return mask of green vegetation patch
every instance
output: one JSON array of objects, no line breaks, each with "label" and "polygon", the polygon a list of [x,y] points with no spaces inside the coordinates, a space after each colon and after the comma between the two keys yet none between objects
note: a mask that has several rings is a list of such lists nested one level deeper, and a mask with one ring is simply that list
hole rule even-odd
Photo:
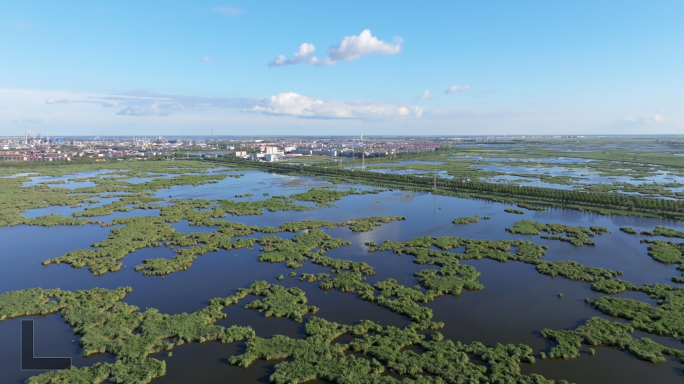
[{"label": "green vegetation patch", "polygon": [[537,205],[530,204],[524,203],[519,203],[518,202],[517,207],[526,209],[530,210],[539,211],[547,211],[548,209],[548,207]]},{"label": "green vegetation patch", "polygon": [[133,361],[125,364],[97,363],[93,365],[80,368],[72,367],[68,369],[49,372],[31,377],[24,383],[29,384],[77,383],[99,384],[108,379],[115,383],[123,383],[128,384],[139,383],[143,384],[151,382],[153,379],[164,376],[166,372],[166,365],[164,361],[149,358],[144,360]]},{"label": "green vegetation patch", "polygon": [[306,201],[320,203],[326,203],[340,200],[343,196],[353,195],[376,194],[384,191],[382,190],[358,190],[353,188],[351,189],[342,191],[325,189],[312,189],[307,192],[291,195],[289,198],[300,201]]},{"label": "green vegetation patch", "polygon": [[678,338],[684,338],[684,294],[684,288],[658,284],[649,284],[641,286],[636,286],[624,281],[616,280],[612,283],[601,281],[593,284],[592,289],[610,294],[623,292],[627,290],[641,292],[648,295],[653,299],[657,300],[657,306],[653,307],[647,303],[627,298],[605,296],[594,300],[587,300],[590,304],[600,311],[611,316],[618,317],[631,321],[630,326],[652,334]]},{"label": "green vegetation patch", "polygon": [[[542,236],[543,239],[552,240],[557,240],[569,242],[576,246],[587,245],[596,245],[593,241],[587,238],[596,236],[608,231],[605,227],[593,227],[593,231],[583,226],[572,226],[555,223],[546,224],[529,220],[522,220],[517,222],[511,227],[505,229],[510,233],[526,235],[538,235],[542,232],[546,232],[552,234],[549,236]],[[557,236],[561,233],[565,233],[568,237],[562,236]]]},{"label": "green vegetation patch", "polygon": [[[318,258],[313,262],[323,265],[335,266],[337,262],[331,262],[319,257],[328,250],[351,244],[339,239],[333,239],[318,227],[334,228],[340,226],[347,226],[356,231],[369,231],[383,223],[405,219],[401,217],[390,216],[385,218],[376,216],[351,220],[347,222],[335,223],[328,221],[309,221],[286,223],[277,228],[269,227],[260,228],[216,219],[226,215],[213,202],[200,199],[174,200],[171,205],[162,207],[159,216],[132,217],[116,219],[107,225],[125,224],[123,227],[111,229],[108,239],[91,245],[94,249],[76,250],[55,258],[43,261],[44,265],[65,263],[77,268],[88,267],[93,274],[99,275],[120,270],[123,266],[120,260],[137,250],[149,247],[158,247],[162,245],[184,247],[173,251],[177,254],[170,259],[162,258],[144,260],[143,264],[136,266],[136,271],[143,271],[144,276],[163,275],[188,269],[197,257],[208,252],[243,248],[261,244],[266,252],[278,251],[281,253],[260,255],[259,261],[278,262],[287,261],[292,268],[302,266],[293,262],[304,262],[308,258]],[[192,225],[218,226],[217,232],[178,233],[167,222],[176,222],[187,219]],[[239,238],[259,232],[265,233],[296,232],[304,230],[310,231],[294,236],[290,241],[273,236],[256,239],[252,238]],[[348,269],[348,263],[337,265],[337,269]],[[309,253],[317,248],[317,252]],[[366,265],[364,269],[371,269]]]},{"label": "green vegetation patch", "polygon": [[323,280],[328,278],[330,274],[324,273],[312,274],[306,273],[302,273],[301,277],[298,279],[301,281],[307,281],[310,283]]},{"label": "green vegetation patch", "polygon": [[591,289],[595,291],[602,292],[608,294],[616,294],[624,292],[627,290],[634,290],[635,287],[630,283],[619,279],[612,280],[599,280],[592,284]]},{"label": "green vegetation patch", "polygon": [[318,307],[305,305],[307,301],[304,291],[295,287],[287,289],[278,285],[271,285],[263,281],[253,283],[249,289],[249,294],[265,297],[261,300],[257,300],[246,305],[245,308],[258,310],[265,313],[265,317],[287,317],[299,323],[302,323],[302,317],[308,313],[314,313],[318,311]]},{"label": "green vegetation patch", "polygon": [[[289,359],[276,365],[270,380],[276,383],[300,383],[316,379],[340,383],[428,384],[453,383],[459,382],[470,383],[554,383],[537,374],[523,375],[520,369],[520,362],[534,362],[531,348],[525,345],[499,345],[489,348],[480,343],[464,344],[445,341],[440,333],[434,332],[430,341],[425,341],[424,331],[433,331],[441,328],[444,324],[425,321],[413,323],[404,328],[383,327],[366,320],[352,326],[327,321],[313,316],[306,325],[307,339],[301,340],[279,335],[269,339],[255,338],[247,342],[245,354],[230,358],[230,363],[245,368],[258,359],[271,361]],[[356,337],[351,343],[334,343],[335,339],[346,334]],[[400,380],[383,374],[387,368],[396,374],[410,376]],[[419,346],[425,352],[419,353],[406,348],[412,346]],[[471,355],[487,364],[483,366],[471,361]],[[368,358],[358,357],[354,354],[361,354]]]},{"label": "green vegetation patch", "polygon": [[[430,262],[432,258],[441,257],[447,259],[451,258],[461,260],[489,258],[499,261],[514,260],[529,262],[535,262],[544,255],[545,247],[534,244],[528,241],[518,240],[477,240],[451,236],[443,237],[427,237],[415,238],[405,242],[394,242],[387,240],[376,247],[369,248],[369,252],[382,251],[393,251],[397,253],[403,252],[416,257],[415,264],[425,264]],[[443,252],[448,250],[460,248],[465,247],[463,253]],[[443,251],[425,249],[433,246]],[[508,252],[517,247],[515,254]]]},{"label": "green vegetation patch", "polygon": [[516,209],[510,208],[508,208],[503,210],[507,213],[519,214],[521,215],[525,213],[524,211]]},{"label": "green vegetation patch", "polygon": [[[441,179],[436,181],[424,175],[392,174],[339,168],[339,164],[325,163],[304,166],[281,163],[254,163],[253,166],[272,172],[294,175],[306,175],[321,178],[333,183],[350,182],[362,183],[367,185],[430,192],[443,195],[465,197],[472,197],[508,203],[521,203],[573,209],[607,215],[616,215],[646,217],[657,217],[681,220],[684,207],[684,202],[675,200],[655,199],[623,195],[616,193],[590,193],[582,191],[477,182],[471,182],[480,178],[498,176],[501,172],[485,172],[475,168],[469,168],[472,163],[459,161],[451,161],[438,168],[451,167],[456,169],[447,171],[455,178],[449,180]],[[395,164],[378,166],[384,168],[434,170],[435,164]],[[251,162],[235,159],[209,159],[220,164],[230,163],[247,165]],[[553,182],[569,182],[576,181],[569,177],[559,177],[555,179],[542,177]],[[431,161],[447,154],[440,150],[429,155]],[[415,159],[428,155],[420,154]],[[377,161],[388,161],[382,158]],[[611,167],[616,168],[617,162]],[[320,200],[325,201],[325,196]]]},{"label": "green vegetation patch", "polygon": [[610,233],[610,231],[608,228],[600,226],[589,226],[591,227],[589,229],[593,232],[599,235],[601,235],[604,233]]},{"label": "green vegetation patch", "polygon": [[628,234],[637,234],[637,231],[630,227],[624,226],[622,227],[620,227],[620,231],[621,231]]},{"label": "green vegetation patch", "polygon": [[641,231],[641,235],[656,236],[660,236],[678,238],[684,238],[684,232],[662,226],[658,226],[652,231]]},{"label": "green vegetation patch", "polygon": [[353,232],[365,232],[372,231],[375,226],[381,226],[381,223],[389,223],[393,221],[401,221],[406,220],[405,217],[399,216],[390,216],[386,217],[372,216],[364,218],[354,219],[346,223]]},{"label": "green vegetation patch", "polygon": [[[658,240],[651,240],[645,239],[640,242],[650,244],[647,249],[648,251],[648,255],[657,261],[666,264],[679,264],[677,270],[684,271],[684,243],[673,242],[669,242]],[[673,277],[672,281],[676,283],[684,283],[684,273],[679,277]]]},{"label": "green vegetation patch", "polygon": [[656,240],[648,247],[648,255],[657,261],[668,264],[677,263],[681,264],[684,260],[684,243],[677,243],[660,241]]},{"label": "green vegetation patch", "polygon": [[636,328],[631,324],[613,322],[594,316],[583,325],[574,330],[566,331],[555,331],[548,329],[542,330],[542,337],[549,339],[559,344],[552,348],[549,356],[553,358],[560,358],[567,359],[579,357],[579,345],[616,347],[622,350],[626,350],[640,359],[656,363],[666,362],[663,355],[684,358],[684,351],[665,347],[647,338],[636,339],[630,335]]},{"label": "green vegetation patch", "polygon": [[116,364],[99,364],[80,369],[74,368],[46,373],[30,378],[26,383],[87,382],[101,382],[110,377],[113,382],[130,383],[146,383],[165,374],[165,363],[147,356],[186,342],[219,340],[224,343],[255,337],[251,327],[232,326],[228,328],[214,324],[216,320],[225,318],[221,304],[214,304],[190,314],[165,315],[152,308],[141,313],[137,307],[120,302],[132,288],[119,288],[112,290],[98,288],[82,291],[43,290],[38,287],[29,290],[10,292],[0,295],[0,320],[11,317],[52,313],[60,311],[65,321],[74,328],[74,333],[80,335],[79,346],[83,348],[82,356],[109,352],[117,358]]},{"label": "green vegetation patch", "polygon": [[480,218],[479,215],[475,215],[477,216],[469,217],[461,217],[454,219],[453,223],[456,224],[462,224],[475,223],[479,222]]},{"label": "green vegetation patch", "polygon": [[586,282],[591,282],[603,280],[622,275],[622,271],[614,271],[602,268],[585,266],[573,261],[543,261],[536,265],[537,271],[543,274],[549,275],[554,277],[559,275],[572,280],[580,280]]}]

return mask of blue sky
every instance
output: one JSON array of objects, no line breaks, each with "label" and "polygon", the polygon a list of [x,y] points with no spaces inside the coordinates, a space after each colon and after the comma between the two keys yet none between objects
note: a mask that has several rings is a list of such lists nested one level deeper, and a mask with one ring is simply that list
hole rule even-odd
[{"label": "blue sky", "polygon": [[3,4],[0,20],[0,134],[20,134],[25,127],[35,132],[56,135],[89,134],[204,134],[213,129],[215,134],[427,134],[450,135],[472,134],[607,133],[683,133],[684,124],[684,1],[554,1],[424,2],[356,1],[222,2],[218,1],[70,2],[26,1]]}]

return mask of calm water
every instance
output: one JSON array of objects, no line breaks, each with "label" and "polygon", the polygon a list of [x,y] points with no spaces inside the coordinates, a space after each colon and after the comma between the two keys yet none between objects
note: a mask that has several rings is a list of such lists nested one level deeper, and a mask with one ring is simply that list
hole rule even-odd
[{"label": "calm water", "polygon": [[[684,176],[678,175],[665,171],[651,171],[649,176],[637,179],[629,176],[601,176],[600,173],[589,168],[573,168],[563,167],[564,164],[584,164],[594,161],[590,159],[558,158],[539,158],[541,166],[537,171],[537,159],[484,157],[478,156],[462,156],[451,160],[458,161],[475,161],[480,163],[471,165],[469,168],[502,173],[490,178],[485,178],[486,182],[501,183],[507,183],[512,180],[516,180],[524,185],[558,189],[574,189],[575,185],[604,183],[609,184],[617,182],[635,185],[658,183],[679,183],[684,184]],[[370,171],[383,173],[405,175],[417,175],[434,172],[429,170],[402,169],[386,168],[374,168]],[[567,176],[581,179],[569,184],[555,184],[538,180],[537,173],[553,176]],[[369,164],[374,167],[386,165],[432,164],[436,162],[416,161],[402,161],[397,163]],[[514,166],[506,165],[507,162],[527,162],[530,166]],[[438,171],[438,176],[447,179],[454,178],[445,171]],[[684,192],[684,187],[668,188],[674,192]],[[551,168],[545,164],[554,164]],[[629,194],[628,192],[619,191],[619,192]]]},{"label": "calm water", "polygon": [[[622,226],[631,226],[640,231],[662,224],[684,231],[684,223],[661,220],[603,216],[559,209],[515,215],[502,212],[507,205],[489,202],[395,191],[386,191],[378,195],[350,195],[335,203],[335,207],[299,212],[273,212],[258,216],[228,217],[224,219],[259,226],[276,226],[288,222],[307,220],[343,221],[364,216],[405,215],[406,221],[385,224],[368,233],[354,233],[345,227],[326,231],[329,235],[351,241],[352,245],[329,251],[329,257],[367,262],[376,270],[376,276],[368,277],[367,284],[394,277],[403,285],[412,286],[418,283],[413,272],[432,267],[413,264],[414,257],[386,252],[367,253],[364,241],[403,241],[422,236],[455,236],[478,239],[528,239],[540,245],[548,245],[546,260],[574,260],[586,265],[625,271],[622,278],[635,284],[670,283],[671,277],[680,275],[674,266],[657,263],[647,256],[645,244],[639,244],[640,237],[627,235],[617,229]],[[69,290],[131,286],[133,291],[124,301],[141,308],[154,307],[167,314],[189,313],[205,307],[211,298],[227,296],[257,280],[304,289],[309,304],[321,308],[316,316],[351,325],[363,319],[400,327],[410,324],[409,319],[358,298],[356,294],[320,290],[317,283],[302,282],[289,276],[284,264],[257,263],[258,248],[215,252],[199,256],[190,269],[164,277],[144,277],[132,269],[146,258],[173,257],[173,251],[165,247],[142,249],[122,259],[126,269],[94,278],[87,269],[75,269],[65,265],[41,266],[42,261],[105,239],[112,228],[91,225],[80,227],[37,227],[21,226],[0,228],[0,292],[37,287]],[[465,262],[482,273],[478,280],[486,287],[479,291],[465,291],[459,296],[444,296],[427,305],[435,311],[433,320],[447,323],[442,332],[448,339],[464,342],[479,341],[491,346],[497,343],[523,343],[532,347],[537,355],[555,345],[539,337],[542,328],[573,329],[593,316],[608,317],[583,302],[584,297],[594,298],[601,295],[590,290],[590,284],[538,274],[532,265],[510,261],[502,263],[485,259]],[[588,356],[588,348],[583,345],[581,358],[569,361],[550,359],[522,365],[524,373],[540,373],[550,379],[564,379],[578,383],[679,383],[684,379],[680,363],[672,359],[658,365],[639,360],[628,353],[609,348],[597,348],[596,356]],[[202,344],[194,343],[174,348],[172,358],[161,352],[153,357],[167,361],[167,374],[158,383],[206,383],[245,382],[266,383],[277,362],[256,361],[248,370],[228,365],[228,357],[245,351],[243,343],[224,345],[217,341]],[[179,186],[156,192],[159,197],[232,198],[237,194],[254,193],[253,197],[239,199],[244,201],[264,199],[263,193],[289,195],[332,184],[307,177],[295,177],[248,171],[242,179],[228,178],[217,183],[198,186]],[[113,361],[113,356],[104,354],[82,359],[77,337],[58,315],[36,316],[36,351],[41,356],[73,356],[74,366],[87,366],[99,361]],[[608,227],[612,232],[593,238],[597,246],[575,247],[568,243],[510,234],[503,229],[524,218],[573,225],[596,225]],[[305,323],[299,324],[285,318],[267,318],[257,311],[243,309],[250,299],[244,299],[239,304],[224,309],[227,318],[216,323],[222,325],[250,325],[262,337],[282,334],[295,338],[304,338]],[[35,373],[19,371],[19,326],[21,318],[0,322],[0,356],[3,360],[2,382],[20,383]],[[453,218],[476,215],[491,216],[493,220],[465,225],[452,225]],[[85,208],[53,208],[30,210],[29,217],[52,213],[69,214]],[[134,210],[95,219],[107,221],[117,217],[158,214],[158,210]],[[182,220],[172,225],[180,232],[212,231],[216,228],[195,227]],[[329,269],[306,262],[296,273],[329,273]],[[670,347],[684,348],[680,341],[656,337],[637,332],[634,337],[650,337]],[[626,293],[621,295],[656,304],[644,294]],[[281,283],[275,279],[280,273],[287,276]],[[342,184],[335,187],[344,190],[353,185]],[[287,239],[294,234],[278,234]],[[111,201],[103,198],[100,204]]]}]

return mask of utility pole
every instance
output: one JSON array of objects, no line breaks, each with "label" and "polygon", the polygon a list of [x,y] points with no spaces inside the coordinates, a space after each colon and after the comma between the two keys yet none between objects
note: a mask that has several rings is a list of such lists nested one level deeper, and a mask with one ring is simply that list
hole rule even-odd
[{"label": "utility pole", "polygon": [[362,169],[365,169],[365,151],[363,143],[363,136],[361,133],[360,139],[361,137],[361,141],[362,159]]}]

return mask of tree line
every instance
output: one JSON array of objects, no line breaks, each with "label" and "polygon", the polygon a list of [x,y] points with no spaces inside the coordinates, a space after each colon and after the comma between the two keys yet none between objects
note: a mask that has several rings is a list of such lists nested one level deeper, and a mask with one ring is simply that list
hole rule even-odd
[{"label": "tree line", "polygon": [[211,161],[223,162],[228,161],[278,172],[303,172],[346,179],[359,179],[418,186],[428,188],[436,187],[440,189],[468,191],[496,194],[522,196],[554,201],[564,203],[579,203],[612,208],[656,210],[660,211],[684,213],[684,201],[646,198],[615,193],[597,193],[527,186],[511,185],[460,180],[435,179],[422,176],[389,174],[352,169],[329,168],[313,165],[294,165],[279,163],[266,163],[236,159],[211,159]]}]

